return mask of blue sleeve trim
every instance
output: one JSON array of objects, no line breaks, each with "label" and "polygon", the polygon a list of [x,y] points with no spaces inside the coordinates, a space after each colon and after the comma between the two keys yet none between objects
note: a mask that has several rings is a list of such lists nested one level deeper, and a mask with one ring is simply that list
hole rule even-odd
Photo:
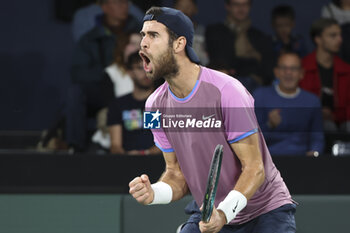
[{"label": "blue sleeve trim", "polygon": [[258,132],[258,128],[256,128],[252,130],[247,132],[232,140],[228,141],[229,144],[236,142],[245,138],[257,132]]},{"label": "blue sleeve trim", "polygon": [[155,142],[155,145],[163,152],[169,153],[170,152],[174,152],[174,149],[172,148],[165,149],[161,147],[158,143]]}]

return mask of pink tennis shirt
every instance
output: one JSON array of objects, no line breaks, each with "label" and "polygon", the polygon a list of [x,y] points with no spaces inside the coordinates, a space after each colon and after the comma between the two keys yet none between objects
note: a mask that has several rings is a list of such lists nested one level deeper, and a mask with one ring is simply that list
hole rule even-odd
[{"label": "pink tennis shirt", "polygon": [[265,170],[265,181],[243,209],[230,224],[242,224],[260,215],[286,204],[292,203],[291,196],[279,172],[273,162],[258,124],[254,111],[254,99],[241,83],[235,79],[225,74],[205,67],[201,67],[200,75],[191,93],[186,98],[179,98],[174,95],[166,82],[155,91],[146,101],[146,111],[158,111],[162,114],[160,118],[161,125],[160,129],[152,129],[155,143],[163,152],[175,152],[178,161],[190,191],[198,205],[202,206],[210,165],[216,144],[222,144],[224,149],[221,171],[215,202],[216,207],[234,187],[241,173],[241,163],[229,145],[256,133],[259,135],[259,144]]}]

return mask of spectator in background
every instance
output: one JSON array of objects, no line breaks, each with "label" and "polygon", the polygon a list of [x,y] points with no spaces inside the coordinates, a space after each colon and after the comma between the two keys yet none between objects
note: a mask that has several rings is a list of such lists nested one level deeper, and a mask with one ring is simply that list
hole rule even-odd
[{"label": "spectator in background", "polygon": [[115,46],[124,38],[127,33],[140,30],[141,26],[138,21],[128,14],[128,0],[101,0],[100,3],[103,13],[98,24],[91,30],[82,37],[76,46],[74,53],[71,74],[73,84],[68,93],[68,97],[66,115],[66,136],[68,144],[76,150],[80,151],[86,149],[87,133],[87,116],[94,116],[98,111],[107,106],[114,96],[113,89],[113,85],[110,79],[106,78],[103,74],[106,67],[112,63],[114,58],[113,53]]},{"label": "spectator in background", "polygon": [[321,17],[326,18],[332,18],[338,21],[339,24],[341,25],[345,24],[350,23],[350,0],[332,0],[331,2],[326,5],[322,7],[321,16]]},{"label": "spectator in background", "polygon": [[301,61],[297,53],[289,52],[280,54],[277,64],[274,70],[275,77],[279,80],[279,84],[267,87],[258,88],[254,93],[256,114],[261,128],[264,134],[270,152],[274,155],[299,155],[318,156],[318,154],[323,152],[324,143],[324,139],[322,127],[322,122],[321,107],[319,99],[313,94],[300,89],[297,85],[303,76]]},{"label": "spectator in background", "polygon": [[[251,25],[251,21],[249,15],[251,7],[251,0],[225,0],[225,8],[227,12],[227,16],[225,22],[208,26],[206,32],[206,43],[210,61],[214,63],[229,62],[231,69],[236,71],[230,74],[238,78],[250,90],[254,89],[254,84],[270,84],[273,78],[272,72],[274,63],[274,54],[271,39],[262,32]],[[249,78],[242,79],[247,76]]]},{"label": "spectator in background", "polygon": [[74,13],[72,24],[72,30],[73,38],[74,42],[78,42],[81,37],[90,30],[96,25],[97,16],[102,14],[103,12],[100,6],[96,2],[80,8]]},{"label": "spectator in background", "polygon": [[194,16],[198,13],[198,10],[196,0],[175,0],[174,3],[174,8],[179,10],[181,11],[191,19],[194,25],[194,30],[193,47],[202,65],[208,65],[209,63],[209,59],[208,54],[206,50],[205,39],[205,28],[203,25],[199,24],[194,20]]},{"label": "spectator in background", "polygon": [[[129,75],[126,63],[128,58],[130,54],[135,52],[140,49],[141,36],[139,33],[130,33],[132,34],[119,37],[114,53],[114,63],[109,66],[105,68],[105,74],[106,78],[112,81],[114,88],[114,93],[115,97],[119,97],[123,96],[132,92],[134,88],[133,82]],[[107,107],[98,112],[97,116],[97,120],[98,130],[93,134],[92,141],[97,144],[105,150],[109,150],[111,145],[110,140],[110,136],[108,132],[107,125]]]},{"label": "spectator in background", "polygon": [[272,10],[271,17],[271,21],[272,27],[275,33],[275,34],[272,38],[273,42],[274,50],[277,56],[282,52],[295,52],[301,57],[305,56],[307,52],[305,43],[303,38],[299,35],[293,35],[292,32],[295,26],[295,14],[294,10],[291,6],[287,5],[278,5]]},{"label": "spectator in background", "polygon": [[105,68],[105,73],[112,81],[115,87],[114,91],[116,98],[132,92],[134,87],[133,82],[130,77],[127,71],[127,62],[129,55],[139,50],[140,49],[141,35],[135,32],[127,35],[123,38],[122,43],[118,43],[114,51],[114,61],[112,64]]},{"label": "spectator in background", "polygon": [[350,132],[350,129],[348,123],[350,119],[350,66],[339,58],[336,54],[339,50],[342,44],[341,29],[336,20],[323,18],[317,20],[312,24],[310,32],[312,40],[316,46],[315,51],[305,57],[302,62],[305,73],[303,78],[300,83],[300,87],[313,93],[320,97],[322,105],[323,111],[324,127],[326,131],[334,131],[338,130],[338,125],[342,129]]},{"label": "spectator in background", "polygon": [[154,144],[151,131],[147,129],[143,129],[143,114],[145,103],[150,94],[153,92],[154,88],[153,82],[145,76],[146,74],[143,68],[143,63],[141,58],[138,53],[134,53],[129,56],[127,64],[128,72],[134,84],[134,89],[132,93],[125,95],[114,100],[109,107],[108,116],[108,123],[111,140],[110,152],[114,154],[144,155],[153,154],[160,154],[161,152]]},{"label": "spectator in background", "polygon": [[339,52],[339,55],[345,62],[350,63],[350,0],[333,0],[333,1],[323,7],[321,15],[325,18],[332,18],[338,21],[342,29],[342,33],[343,41],[342,46]]},{"label": "spectator in background", "polygon": [[101,79],[101,75],[105,67],[111,64],[114,58],[113,53],[115,46],[118,41],[118,37],[124,36],[128,33],[133,32],[138,32],[142,26],[138,21],[128,14],[128,0],[101,0],[101,7],[104,13],[100,19],[100,22],[94,28],[84,35],[77,45],[74,52],[72,70],[72,79],[74,83],[82,84],[97,81]]},{"label": "spectator in background", "polygon": [[[99,23],[101,15],[103,14],[100,4],[102,4],[104,1],[99,0],[96,2],[88,5],[81,8],[76,11],[73,17],[72,26],[72,31],[74,42],[78,42],[81,37],[86,33],[96,26]],[[135,18],[137,20],[141,22],[144,14],[138,7],[134,5],[129,1],[129,14]]]}]

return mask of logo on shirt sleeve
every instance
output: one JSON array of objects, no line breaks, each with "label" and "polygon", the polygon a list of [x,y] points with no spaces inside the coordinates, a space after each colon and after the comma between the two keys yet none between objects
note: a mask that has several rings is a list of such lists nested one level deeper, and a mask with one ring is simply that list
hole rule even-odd
[{"label": "logo on shirt sleeve", "polygon": [[145,111],[144,114],[144,125],[143,125],[145,129],[159,129],[161,126],[160,121],[161,123],[161,116],[163,114],[158,111],[160,110],[155,111],[157,112],[151,111]]}]

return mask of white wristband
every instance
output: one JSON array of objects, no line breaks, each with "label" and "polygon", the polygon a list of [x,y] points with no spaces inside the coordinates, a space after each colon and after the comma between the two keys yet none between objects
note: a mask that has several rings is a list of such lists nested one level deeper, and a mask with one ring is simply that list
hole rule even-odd
[{"label": "white wristband", "polygon": [[151,185],[152,188],[154,192],[154,198],[152,202],[148,205],[159,204],[167,204],[171,202],[173,193],[172,189],[170,185],[164,182],[160,181]]},{"label": "white wristband", "polygon": [[219,204],[217,208],[218,210],[222,210],[225,214],[227,222],[228,223],[232,221],[236,216],[247,204],[247,200],[245,196],[241,193],[239,191],[233,190],[229,192],[229,193],[223,201]]}]

